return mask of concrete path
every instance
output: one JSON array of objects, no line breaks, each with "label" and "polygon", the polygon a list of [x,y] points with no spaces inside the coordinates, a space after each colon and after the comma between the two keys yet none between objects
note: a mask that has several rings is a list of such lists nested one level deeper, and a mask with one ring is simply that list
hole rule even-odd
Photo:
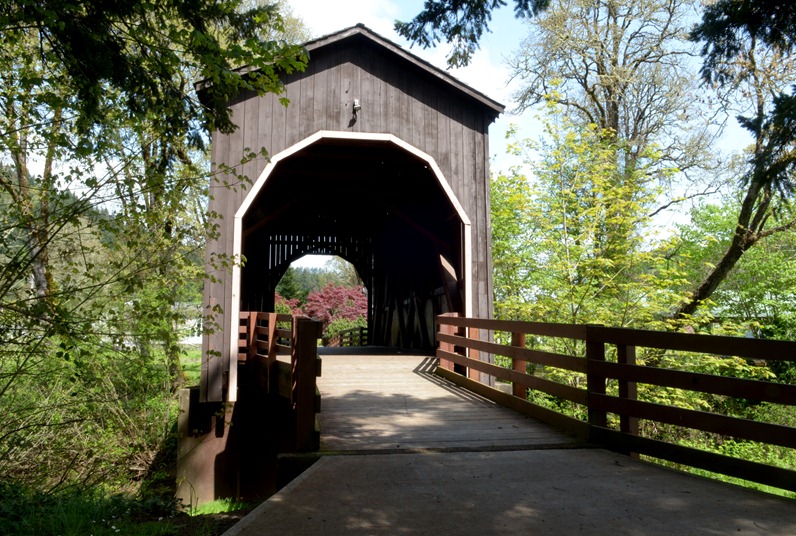
[{"label": "concrete path", "polygon": [[[323,376],[319,384],[322,395],[322,444],[325,456],[227,532],[226,536],[263,535],[427,535],[431,536],[538,535],[796,535],[796,502],[669,470],[600,449],[589,448],[535,422],[466,392],[430,374],[433,361],[418,356],[379,356],[348,358],[324,355]],[[389,382],[377,384],[372,369],[390,370]],[[461,437],[450,434],[461,426]],[[484,434],[472,431],[482,425]],[[428,386],[411,386],[418,381]]]}]

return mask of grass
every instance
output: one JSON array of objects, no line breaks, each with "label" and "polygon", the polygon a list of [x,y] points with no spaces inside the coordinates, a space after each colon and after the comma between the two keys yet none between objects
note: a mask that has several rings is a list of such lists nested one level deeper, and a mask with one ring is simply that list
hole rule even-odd
[{"label": "grass", "polygon": [[200,381],[202,355],[201,348],[192,346],[187,348],[181,359],[181,363],[187,386],[198,385]]},{"label": "grass", "polygon": [[233,512],[245,509],[249,509],[257,505],[250,503],[237,501],[232,499],[221,499],[206,503],[191,509],[190,514],[192,516]]},{"label": "grass", "polygon": [[40,535],[55,534],[63,536],[107,536],[121,534],[135,536],[163,536],[176,534],[171,522],[178,514],[177,505],[166,501],[143,500],[117,495],[104,495],[95,491],[71,491],[54,494],[44,494],[6,483],[0,483],[0,533],[6,535]]},{"label": "grass", "polygon": [[229,500],[214,501],[191,511],[188,516],[175,501],[161,498],[140,498],[122,495],[103,494],[96,491],[71,491],[52,494],[45,494],[6,483],[0,483],[0,534],[8,536],[54,535],[65,536],[218,536],[242,518],[255,504]]}]

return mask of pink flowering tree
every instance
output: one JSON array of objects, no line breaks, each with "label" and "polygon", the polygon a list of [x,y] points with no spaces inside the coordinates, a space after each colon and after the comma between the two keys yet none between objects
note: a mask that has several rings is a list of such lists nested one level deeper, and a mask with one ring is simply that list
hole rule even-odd
[{"label": "pink flowering tree", "polygon": [[306,314],[302,310],[299,298],[288,299],[282,296],[277,292],[275,295],[275,313],[288,314],[296,316],[302,316]]},{"label": "pink flowering tree", "polygon": [[304,308],[304,314],[322,322],[325,338],[337,332],[354,327],[366,326],[368,301],[363,286],[347,287],[328,284],[319,291],[313,291],[308,294]]}]

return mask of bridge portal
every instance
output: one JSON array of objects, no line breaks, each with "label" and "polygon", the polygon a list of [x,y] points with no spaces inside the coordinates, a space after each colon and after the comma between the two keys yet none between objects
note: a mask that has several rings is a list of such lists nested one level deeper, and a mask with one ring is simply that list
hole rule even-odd
[{"label": "bridge portal", "polygon": [[284,75],[286,95],[241,94],[230,103],[237,130],[230,134],[214,132],[212,142],[213,177],[210,187],[210,210],[216,232],[207,247],[207,267],[213,278],[206,283],[204,299],[211,332],[203,338],[205,356],[200,394],[202,402],[236,401],[238,388],[229,380],[237,361],[237,310],[272,310],[275,286],[291,262],[307,253],[337,254],[355,265],[369,290],[369,327],[375,344],[424,350],[434,347],[435,315],[448,311],[488,318],[492,315],[491,248],[489,225],[488,129],[504,107],[361,25],[306,43],[311,58],[305,72]]},{"label": "bridge portal", "polygon": [[491,247],[489,214],[488,129],[505,107],[361,25],[307,42],[310,60],[305,72],[283,73],[284,95],[242,93],[228,103],[236,129],[233,133],[212,133],[212,177],[209,190],[210,235],[206,255],[207,278],[204,290],[205,322],[201,384],[183,395],[181,417],[180,494],[199,502],[227,496],[261,495],[272,467],[262,465],[262,442],[275,435],[270,429],[279,427],[285,399],[255,388],[251,370],[260,370],[252,354],[241,353],[241,311],[273,311],[275,287],[293,260],[310,253],[339,255],[354,265],[367,286],[369,303],[369,335],[372,344],[430,352],[435,346],[436,316],[449,311],[489,319],[492,315]]}]

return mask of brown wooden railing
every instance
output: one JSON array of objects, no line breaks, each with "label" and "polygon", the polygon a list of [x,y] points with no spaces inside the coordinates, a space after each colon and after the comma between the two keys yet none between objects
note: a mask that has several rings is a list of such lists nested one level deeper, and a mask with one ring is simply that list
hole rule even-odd
[{"label": "brown wooden railing", "polygon": [[[320,412],[320,396],[315,379],[321,375],[321,362],[317,350],[317,341],[321,333],[322,323],[308,318],[281,314],[260,312],[240,312],[238,363],[245,366],[246,371],[245,380],[249,386],[264,392],[285,398],[291,402],[295,431],[295,450],[300,451],[318,450],[320,437],[316,414]],[[286,356],[283,361],[277,356]]]},{"label": "brown wooden railing", "polygon": [[[438,318],[439,374],[488,398],[558,427],[579,437],[619,452],[645,456],[790,491],[796,493],[796,468],[776,467],[642,435],[639,423],[665,425],[781,447],[796,448],[796,428],[779,424],[755,421],[723,414],[656,403],[638,399],[638,385],[644,384],[653,388],[669,388],[789,406],[796,406],[796,385],[663,368],[636,364],[637,348],[651,349],[659,355],[673,351],[742,358],[751,361],[796,361],[796,342],[759,340],[743,338],[577,325],[569,325],[490,320],[443,315]],[[565,355],[528,348],[528,339],[541,337],[577,341],[585,348],[585,356]],[[586,408],[582,420],[528,401],[530,389]],[[560,369],[585,375],[585,388],[566,385],[535,374],[536,365]],[[511,394],[491,386],[495,378],[512,383]],[[493,356],[502,356],[511,364],[508,368],[491,363]],[[510,338],[511,344],[499,344],[490,341]]]},{"label": "brown wooden railing", "polygon": [[327,347],[340,347],[363,346],[368,346],[368,329],[365,327],[357,327],[339,332],[334,335],[323,340],[323,345]]}]

